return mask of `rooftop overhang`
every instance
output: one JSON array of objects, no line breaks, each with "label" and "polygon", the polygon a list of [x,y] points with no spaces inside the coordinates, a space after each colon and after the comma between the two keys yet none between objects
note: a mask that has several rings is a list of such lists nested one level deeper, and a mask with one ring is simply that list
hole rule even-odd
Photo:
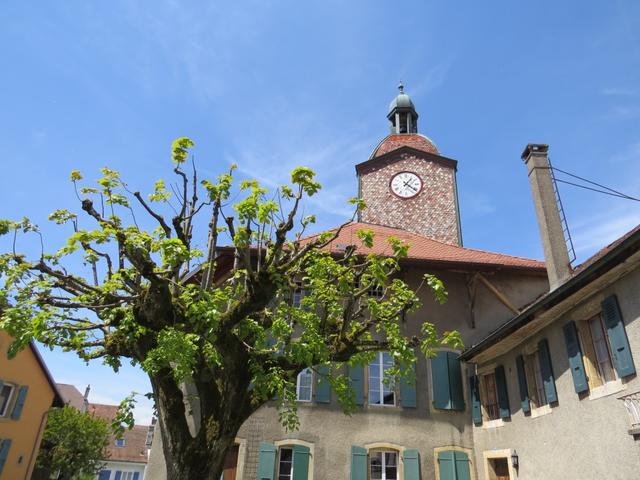
[{"label": "rooftop overhang", "polygon": [[552,323],[560,317],[597,293],[634,270],[640,265],[640,230],[636,230],[612,249],[583,268],[563,284],[540,298],[520,313],[505,323],[478,343],[462,352],[460,359],[469,362],[482,364],[510,351],[539,331]]},{"label": "rooftop overhang", "polygon": [[398,161],[397,156],[398,153],[410,153],[450,168],[457,171],[457,161],[446,157],[405,145],[373,158],[355,165],[355,168],[357,175],[361,175],[375,169],[379,168],[380,166],[390,164]]}]

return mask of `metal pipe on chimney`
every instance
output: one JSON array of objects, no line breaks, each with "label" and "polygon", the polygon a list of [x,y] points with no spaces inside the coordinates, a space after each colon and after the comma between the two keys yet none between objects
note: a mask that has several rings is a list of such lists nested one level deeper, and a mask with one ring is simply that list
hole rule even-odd
[{"label": "metal pipe on chimney", "polygon": [[547,271],[551,291],[566,281],[571,275],[572,271],[560,214],[557,204],[548,155],[548,145],[542,144],[528,144],[521,155],[527,168],[544,252]]}]

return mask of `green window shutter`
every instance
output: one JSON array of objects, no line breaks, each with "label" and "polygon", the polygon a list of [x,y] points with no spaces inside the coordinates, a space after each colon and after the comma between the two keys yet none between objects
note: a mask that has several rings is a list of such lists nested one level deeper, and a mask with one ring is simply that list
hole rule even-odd
[{"label": "green window shutter", "polygon": [[504,366],[498,365],[495,370],[496,387],[497,391],[497,397],[500,413],[500,417],[504,419],[510,417],[510,412],[509,403],[508,392],[504,368]]},{"label": "green window shutter", "polygon": [[317,403],[330,403],[330,383],[323,377],[330,374],[330,370],[329,366],[325,365],[321,365],[317,368],[316,383],[316,394],[315,399]]},{"label": "green window shutter", "polygon": [[3,439],[5,440],[0,440],[0,475],[1,475],[8,456],[12,441],[9,439]]},{"label": "green window shutter", "polygon": [[577,394],[587,391],[589,388],[583,360],[583,356],[578,338],[578,335],[575,323],[572,321],[563,326],[564,337],[571,371],[575,390]]},{"label": "green window shutter", "polygon": [[308,447],[300,445],[293,445],[293,480],[308,480],[308,475],[310,456],[310,450]]},{"label": "green window shutter", "polygon": [[454,453],[453,451],[442,451],[438,453],[439,476],[439,480],[457,480],[456,475],[456,469]]},{"label": "green window shutter", "polygon": [[14,420],[19,420],[25,403],[28,391],[28,386],[21,386],[18,391],[17,399],[12,412],[11,417]]},{"label": "green window shutter", "polygon": [[456,476],[456,480],[471,480],[470,473],[469,459],[467,453],[459,451],[453,451],[454,459]]},{"label": "green window shutter", "polygon": [[541,377],[542,375],[544,389],[548,403],[558,402],[558,399],[555,384],[555,380],[553,372],[550,354],[547,339],[542,339],[538,345],[538,355],[540,363]]},{"label": "green window shutter", "polygon": [[616,296],[612,295],[604,299],[602,303],[602,309],[604,321],[607,328],[607,332],[616,371],[619,377],[623,378],[636,373],[636,372],[628,340]]},{"label": "green window shutter", "polygon": [[351,465],[350,480],[367,480],[368,476],[367,467],[368,462],[367,459],[367,450],[359,446],[351,446]]},{"label": "green window shutter", "polygon": [[517,372],[521,405],[523,413],[527,413],[530,412],[530,400],[528,392],[528,388],[525,369],[524,360],[522,355],[518,355],[516,359]]},{"label": "green window shutter", "polygon": [[462,378],[461,364],[459,360],[459,354],[454,352],[447,352],[448,365],[451,408],[453,410],[464,411],[465,407]]},{"label": "green window shutter", "polygon": [[472,420],[475,425],[482,425],[482,416],[480,399],[479,388],[479,380],[477,375],[472,375],[474,376],[469,377],[470,385],[470,393],[472,408]]},{"label": "green window shutter", "polygon": [[432,383],[433,389],[433,404],[435,408],[442,409],[451,409],[450,387],[449,380],[448,351],[438,351],[435,357],[431,358]]},{"label": "green window shutter", "polygon": [[349,366],[349,376],[351,388],[353,389],[355,396],[355,401],[357,405],[364,405],[364,367],[360,365]]},{"label": "green window shutter", "polygon": [[403,452],[404,478],[404,480],[420,480],[420,473],[419,454],[417,450],[413,449],[408,449]]},{"label": "green window shutter", "polygon": [[416,408],[416,385],[417,379],[415,375],[415,362],[411,367],[413,371],[413,380],[411,381],[401,376],[400,383],[400,398],[402,407],[407,408]]},{"label": "green window shutter", "polygon": [[274,480],[275,474],[275,466],[277,449],[274,444],[263,442],[260,444],[257,475],[257,480]]}]

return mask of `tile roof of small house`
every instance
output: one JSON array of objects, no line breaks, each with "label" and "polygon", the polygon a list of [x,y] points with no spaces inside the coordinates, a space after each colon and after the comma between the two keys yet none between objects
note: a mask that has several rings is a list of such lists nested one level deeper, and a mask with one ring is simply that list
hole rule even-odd
[{"label": "tile roof of small house", "polygon": [[[387,239],[391,237],[395,237],[410,245],[406,261],[432,264],[436,266],[469,266],[493,268],[501,268],[524,269],[546,273],[544,262],[536,260],[447,244],[424,236],[396,228],[360,222],[351,222],[342,227],[338,236],[328,247],[332,252],[339,253],[349,246],[354,245],[358,246],[358,252],[364,254],[372,253],[382,255],[390,255],[392,251]],[[356,232],[365,229],[373,231],[375,235],[372,249],[362,246]],[[303,240],[307,242],[318,235],[314,235]],[[338,228],[333,228],[330,232],[335,232]]]},{"label": "tile roof of small house", "polygon": [[[107,449],[109,455],[107,460],[112,461],[118,461],[142,463],[147,463],[148,459],[146,441],[149,427],[142,425],[136,425],[130,430],[125,429],[123,436],[125,443],[124,447],[117,447],[115,443],[116,439],[112,434]],[[110,422],[115,418],[118,408],[116,405],[110,405],[89,403],[87,411]]]},{"label": "tile roof of small house", "polygon": [[60,394],[65,405],[68,405],[82,412],[86,410],[87,405],[86,405],[84,396],[74,385],[57,383],[57,387]]},{"label": "tile roof of small house", "polygon": [[373,151],[370,157],[372,159],[380,156],[402,147],[408,147],[434,154],[439,155],[438,149],[428,137],[420,134],[391,134],[384,138]]}]

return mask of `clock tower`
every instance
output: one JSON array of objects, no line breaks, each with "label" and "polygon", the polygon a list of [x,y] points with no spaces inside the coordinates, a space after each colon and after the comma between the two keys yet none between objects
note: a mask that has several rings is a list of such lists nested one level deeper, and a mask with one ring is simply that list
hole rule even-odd
[{"label": "clock tower", "polygon": [[418,116],[413,103],[400,83],[399,93],[390,105],[388,115],[390,134],[381,141],[373,151],[368,160],[355,166],[358,179],[359,197],[365,201],[367,207],[359,214],[359,221],[398,228],[425,236],[451,245],[462,245],[456,181],[457,161],[441,155],[432,141],[418,132]]}]

